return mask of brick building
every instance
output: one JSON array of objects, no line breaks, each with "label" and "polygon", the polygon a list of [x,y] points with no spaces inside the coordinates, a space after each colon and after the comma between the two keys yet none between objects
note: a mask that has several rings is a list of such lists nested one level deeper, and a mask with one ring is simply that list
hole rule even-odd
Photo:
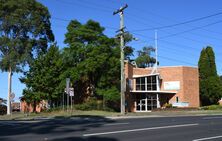
[{"label": "brick building", "polygon": [[159,67],[157,71],[153,72],[153,68],[138,68],[126,61],[125,68],[125,76],[127,85],[126,88],[126,103],[128,111],[137,112],[150,111],[156,108],[164,108],[167,104],[171,104],[176,107],[199,107],[199,77],[198,68],[193,67],[181,66],[163,67]]},{"label": "brick building", "polygon": [[20,103],[21,103],[21,107],[20,108],[21,112],[27,113],[30,112],[35,112],[33,111],[38,112],[42,112],[42,111],[47,109],[48,107],[48,101],[44,100],[41,101],[36,103],[35,110],[33,104],[34,103],[27,103],[25,99],[22,97]]}]

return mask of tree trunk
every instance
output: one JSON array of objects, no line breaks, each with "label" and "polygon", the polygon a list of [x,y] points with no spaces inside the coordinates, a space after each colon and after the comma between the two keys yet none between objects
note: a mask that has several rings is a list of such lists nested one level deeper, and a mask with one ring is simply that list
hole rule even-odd
[{"label": "tree trunk", "polygon": [[8,92],[7,105],[7,115],[10,115],[11,113],[11,99],[10,101],[11,90],[12,76],[12,71],[11,67],[9,67],[8,74]]},{"label": "tree trunk", "polygon": [[37,105],[36,100],[34,100],[33,105],[33,111],[31,112],[36,113],[36,107]]}]

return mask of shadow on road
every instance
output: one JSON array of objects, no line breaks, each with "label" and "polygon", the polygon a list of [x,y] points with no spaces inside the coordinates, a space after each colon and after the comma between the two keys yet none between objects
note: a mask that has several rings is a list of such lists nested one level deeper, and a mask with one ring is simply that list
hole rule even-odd
[{"label": "shadow on road", "polygon": [[92,137],[86,138],[76,137],[73,137],[69,138],[63,138],[52,140],[53,141],[119,141],[117,139],[102,137]]},{"label": "shadow on road", "polygon": [[36,120],[24,121],[0,121],[0,140],[3,141],[22,140],[34,140],[38,138],[41,140],[62,141],[79,141],[77,140],[84,141],[116,141],[118,140],[112,138],[94,137],[82,137],[83,132],[85,132],[91,129],[92,128],[97,128],[107,123],[112,123],[116,121],[114,121],[106,118],[102,116],[97,116],[86,115],[82,116],[73,116],[68,118],[64,117],[56,117],[53,119],[42,120],[40,119]]}]

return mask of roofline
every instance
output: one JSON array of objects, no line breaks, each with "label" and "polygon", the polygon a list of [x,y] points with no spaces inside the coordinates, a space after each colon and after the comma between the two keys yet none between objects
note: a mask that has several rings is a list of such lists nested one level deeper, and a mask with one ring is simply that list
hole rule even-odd
[{"label": "roofline", "polygon": [[[163,68],[174,68],[178,67],[183,68],[187,67],[188,68],[193,68],[198,69],[198,66],[158,66],[157,69],[160,68],[160,69]],[[148,67],[146,68],[135,68],[138,69],[150,69],[150,70],[154,68],[152,67]]]},{"label": "roofline", "polygon": [[185,67],[194,68],[198,68],[198,66],[186,66],[180,65],[182,66],[161,66],[157,68],[161,68],[174,67]]}]

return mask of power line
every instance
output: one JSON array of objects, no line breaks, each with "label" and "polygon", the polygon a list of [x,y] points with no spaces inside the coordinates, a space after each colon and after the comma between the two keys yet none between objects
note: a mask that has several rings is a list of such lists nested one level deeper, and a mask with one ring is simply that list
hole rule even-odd
[{"label": "power line", "polygon": [[[177,33],[173,33],[172,35],[172,33],[161,30],[161,31],[166,33],[170,35],[163,36],[165,37],[163,38],[168,38],[168,36],[171,37],[171,36],[175,36],[181,34],[186,33],[200,29],[204,28],[205,27],[220,23],[222,22],[222,21],[216,21],[218,22],[211,23],[200,27],[196,27],[188,30]],[[199,43],[203,44],[202,43],[204,42],[200,41],[199,41],[192,39],[182,36],[179,36],[179,37],[184,39],[193,41]],[[219,39],[211,36],[207,38],[217,39],[215,40],[221,40]],[[136,33],[133,31],[131,31],[131,33],[139,35],[142,35],[138,33]],[[205,36],[203,35],[197,35],[200,36]],[[146,36],[145,36],[146,38],[148,37]],[[204,44],[206,44],[205,42]]]},{"label": "power line", "polygon": [[189,65],[196,66],[197,66],[197,64],[189,63],[191,62],[182,61],[177,59],[173,59],[168,57],[158,55],[159,58],[161,58],[169,60],[176,62],[184,63]]},{"label": "power line", "polygon": [[187,21],[174,24],[162,26],[151,28],[140,29],[136,30],[131,30],[134,31],[138,31],[136,32],[140,31],[153,30],[158,30],[162,29],[169,28],[182,25],[195,22],[199,21],[213,17],[217,16],[222,14],[222,12],[220,12],[206,16],[194,19],[192,19]]},{"label": "power line", "polygon": [[[161,17],[161,19],[164,19],[168,21],[179,22],[176,20],[171,18],[161,15],[155,13],[151,11],[148,9],[147,8],[146,11],[140,8],[139,9],[137,8],[138,9],[133,8],[135,9],[131,9],[135,11],[147,12],[147,10],[149,10],[149,11],[148,15],[150,12],[151,14],[149,15],[153,15],[151,16],[155,15],[155,17]],[[200,29],[208,32],[215,33],[221,35],[222,33],[222,32],[214,31],[207,29]],[[152,22],[154,22],[160,24],[162,23],[158,22],[152,20]],[[138,17],[138,15],[135,15],[135,17]],[[140,17],[143,18],[144,20],[144,17]],[[191,27],[193,26],[188,26]],[[149,20],[150,22],[150,19]]]},{"label": "power line", "polygon": [[[189,37],[182,36],[178,36],[178,37],[183,39],[192,41],[200,44],[204,44],[208,45],[210,43],[205,43],[201,41],[189,38]],[[130,32],[132,33],[139,36],[146,38],[148,38],[152,40],[154,40],[154,38],[153,37],[149,37],[145,35],[138,33],[134,32]],[[168,42],[170,41],[166,41],[161,38],[157,39],[160,41]],[[178,45],[181,46],[188,47],[190,46],[182,45]],[[168,33],[170,32],[163,31],[162,32]],[[173,43],[174,44],[178,44],[176,43],[171,42],[171,45]]]},{"label": "power line", "polygon": [[[182,47],[184,48],[179,48],[175,49],[175,48],[172,49],[176,50],[181,51],[177,49],[179,49],[183,49],[183,51],[181,52],[188,51],[192,51],[192,53],[189,54],[192,54],[193,52],[194,51],[198,51],[199,54],[201,49],[198,49],[194,47],[180,44],[173,42],[168,41],[161,39],[159,39],[159,42],[162,42],[160,43],[164,42],[168,44],[174,45],[178,47]],[[142,34],[138,34],[136,33],[134,34],[142,37],[144,37],[152,39],[153,42],[154,38],[153,37],[149,37]],[[145,43],[147,42],[143,41],[141,42]],[[159,47],[162,48],[162,46]],[[188,48],[190,49],[187,49]]]},{"label": "power line", "polygon": [[112,13],[112,11],[110,10],[108,10],[104,8],[94,6],[90,5],[91,6],[87,5],[83,4],[84,3],[79,3],[79,1],[75,1],[69,2],[63,0],[61,1],[55,1],[66,5],[71,5],[69,4],[74,5],[78,5],[86,8],[90,8],[98,11],[104,11],[102,12]]},{"label": "power line", "polygon": [[[72,20],[62,18],[54,17],[54,16],[51,18],[59,21],[70,22]],[[107,26],[101,26],[107,28],[108,29],[115,30],[115,31],[119,29],[113,27]],[[65,25],[64,26],[65,28]]]},{"label": "power line", "polygon": [[[114,9],[111,7],[106,5],[106,6],[99,4],[87,1],[87,3],[91,3],[93,5],[90,5],[90,8],[98,10],[102,10],[102,11],[106,10],[104,11],[111,13],[108,11],[110,10],[111,11]],[[176,24],[172,24],[175,25],[182,24],[186,24],[188,22],[194,22],[196,20],[202,20],[206,18],[209,18],[215,16],[220,15],[222,12],[218,12],[220,13],[217,13],[210,15],[199,18],[198,18],[184,22]],[[220,34],[222,33],[207,30],[205,29],[201,29],[209,32],[218,33],[216,34]],[[163,16],[161,16],[152,12],[153,14],[161,17],[164,17],[164,19],[170,19]],[[86,7],[87,6],[88,9],[89,6],[88,5],[84,5],[86,3],[83,3],[79,4]],[[74,1],[70,2],[66,2],[64,3],[71,4],[77,4],[72,2]],[[152,27],[149,29],[154,29],[157,27]],[[101,7],[107,8],[105,9],[101,9]],[[134,17],[138,17],[138,15],[134,15],[136,16],[132,16]],[[136,10],[140,10],[142,9],[138,9]],[[133,15],[132,13],[129,14]],[[94,7],[91,6],[94,5]],[[79,0],[78,2],[80,2]],[[107,10],[108,8],[109,10]],[[162,27],[164,27],[163,25]]]},{"label": "power line", "polygon": [[[196,28],[192,28],[191,30],[183,32],[178,33],[174,33],[174,34],[168,36],[174,36],[180,34],[187,33],[185,32],[193,31],[199,29],[203,29],[198,27]],[[94,3],[90,2],[92,5],[93,3],[93,5],[98,7],[98,5],[100,9],[102,7],[100,6],[104,7],[108,8],[105,10],[110,9],[111,11],[112,7],[107,6],[103,6],[100,4],[99,5]],[[209,17],[215,16],[222,13],[217,13],[215,14],[214,14],[200,18],[198,18],[199,20],[204,18]],[[67,2],[70,4],[75,4],[73,3]],[[89,7],[94,9],[96,8],[93,7]],[[110,29],[114,29],[115,28],[111,28],[107,27]],[[153,29],[155,29],[155,27],[150,28]],[[134,19],[133,22],[135,19],[134,17]],[[215,24],[217,23],[212,23]],[[107,10],[106,12],[108,12]],[[208,24],[207,26],[209,26]],[[204,27],[206,27],[205,25]],[[88,1],[87,2],[88,4]]]},{"label": "power line", "polygon": [[[194,29],[193,27],[191,31],[191,29],[188,31],[183,31],[183,33],[193,31]],[[116,30],[116,28],[110,27],[112,28],[108,27],[107,28],[111,29]],[[178,35],[179,34],[183,34],[181,33],[173,33]],[[153,41],[153,38],[149,38],[152,39]],[[196,28],[199,29],[199,27]],[[187,39],[189,38],[184,38]],[[212,16],[211,14],[210,16]],[[65,21],[67,21],[66,19]],[[190,38],[189,40],[191,40]],[[93,9],[94,9],[94,8],[93,7]],[[128,17],[128,16],[127,15],[127,17]],[[208,15],[208,17],[209,17],[209,16]],[[202,18],[203,18],[203,17],[202,16]],[[60,18],[60,20],[61,20],[61,19]],[[138,21],[138,20],[137,19],[137,21]],[[175,25],[175,24],[174,23],[174,25]],[[154,27],[153,28],[154,30]],[[201,28],[200,27],[200,29],[201,29]],[[134,34],[135,34],[135,33],[134,32]],[[137,33],[137,35],[138,35],[138,34]],[[193,39],[192,40],[193,42]],[[198,42],[199,42],[199,41],[198,40]]]},{"label": "power line", "polygon": [[162,37],[158,38],[161,39],[166,38],[174,36],[181,34],[182,34],[196,30],[201,29],[208,26],[214,25],[220,23],[222,23],[222,20],[218,21],[217,21],[206,25],[197,27],[187,30],[181,32],[173,33],[173,34]]}]

